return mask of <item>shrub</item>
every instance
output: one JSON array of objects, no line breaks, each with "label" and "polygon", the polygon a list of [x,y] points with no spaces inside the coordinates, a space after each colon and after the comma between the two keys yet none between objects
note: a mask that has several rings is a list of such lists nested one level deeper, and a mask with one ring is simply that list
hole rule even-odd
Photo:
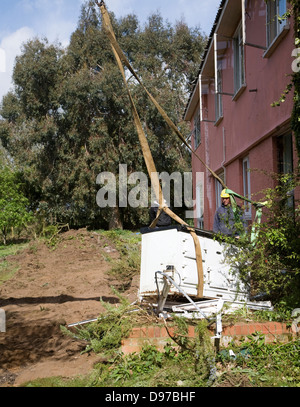
[{"label": "shrub", "polygon": [[29,202],[22,192],[22,185],[19,179],[20,178],[19,174],[6,167],[0,169],[0,209],[1,207],[0,216],[0,229],[3,239],[4,244],[6,245],[8,233],[14,228],[24,228],[32,219],[32,215],[29,210]]},{"label": "shrub", "polygon": [[243,279],[251,284],[251,292],[253,296],[260,295],[271,300],[274,304],[285,303],[287,307],[295,308],[300,305],[300,211],[299,202],[294,201],[293,190],[300,185],[299,178],[290,174],[279,177],[277,185],[274,189],[270,188],[264,192],[267,202],[264,212],[264,222],[253,224],[257,231],[257,237],[254,243],[250,241],[250,233],[238,240],[231,238],[225,240],[228,244],[227,253],[227,260],[238,269]]}]

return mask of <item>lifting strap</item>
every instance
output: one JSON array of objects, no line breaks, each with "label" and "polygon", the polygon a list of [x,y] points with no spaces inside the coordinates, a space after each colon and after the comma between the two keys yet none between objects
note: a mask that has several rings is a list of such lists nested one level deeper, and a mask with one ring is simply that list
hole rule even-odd
[{"label": "lifting strap", "polygon": [[181,139],[187,147],[190,147],[182,135],[157,102],[142,84],[138,77],[133,70],[118,44],[115,36],[107,10],[103,1],[100,2],[96,1],[97,5],[100,7],[106,32],[110,40],[112,49],[124,81],[128,94],[132,109],[134,120],[146,165],[156,197],[159,203],[159,209],[155,220],[150,227],[154,228],[162,210],[166,212],[170,217],[178,223],[185,226],[190,233],[193,239],[195,247],[196,260],[198,277],[198,283],[197,294],[199,298],[203,297],[203,290],[204,286],[203,281],[203,267],[201,247],[199,240],[194,229],[191,227],[166,206],[155,165],[149,145],[146,137],[133,99],[126,79],[124,68],[122,62],[124,63],[142,86],[150,98],[163,116],[166,121]]},{"label": "lifting strap", "polygon": [[[113,52],[123,78],[127,90],[131,105],[135,124],[147,169],[155,195],[159,203],[159,207],[156,218],[149,227],[154,228],[156,225],[160,214],[163,210],[173,219],[178,223],[185,226],[192,236],[194,241],[198,275],[198,297],[203,297],[203,267],[200,243],[194,228],[191,227],[167,207],[164,200],[163,195],[152,154],[146,137],[133,99],[127,82],[123,65],[124,64],[141,86],[169,126],[175,133],[183,143],[191,152],[205,167],[215,179],[219,181],[223,188],[225,188],[230,197],[234,212],[237,213],[237,205],[234,198],[237,197],[254,205],[256,209],[256,219],[260,224],[262,213],[262,208],[267,204],[254,202],[238,194],[227,188],[224,182],[199,156],[191,147],[177,127],[168,116],[164,109],[160,105],[143,84],[125,56],[116,39],[104,1],[95,1],[101,10],[103,21],[103,26],[110,41]],[[251,242],[255,244],[258,232],[254,225],[251,232]]]}]

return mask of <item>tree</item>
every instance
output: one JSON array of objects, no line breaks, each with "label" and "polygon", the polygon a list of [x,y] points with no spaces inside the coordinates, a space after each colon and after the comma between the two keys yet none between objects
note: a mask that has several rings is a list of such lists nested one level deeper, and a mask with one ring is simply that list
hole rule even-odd
[{"label": "tree", "polygon": [[[4,146],[9,152],[31,186],[31,195],[38,207],[40,200],[45,203],[49,220],[64,222],[76,227],[85,226],[108,227],[113,215],[118,226],[134,227],[148,222],[148,208],[108,208],[100,210],[96,203],[97,189],[96,180],[99,173],[108,171],[118,175],[119,164],[127,164],[128,174],[137,171],[147,172],[138,144],[138,139],[125,87],[116,63],[97,8],[92,1],[83,6],[77,29],[72,35],[69,47],[65,51],[58,45],[50,45],[47,40],[34,39],[25,44],[21,55],[17,58],[13,75],[15,90],[4,97],[0,113],[4,119],[0,123],[0,137]],[[140,27],[137,17],[133,15],[118,20],[111,14],[112,23],[121,46],[140,76],[145,85],[165,109],[175,123],[188,135],[189,130],[182,120],[183,111],[189,94],[191,78],[195,77],[204,44],[204,39],[199,29],[190,29],[181,21],[173,27],[165,23],[159,13],[151,16],[144,28]],[[136,102],[159,172],[189,171],[190,167],[190,156],[151,104],[139,85],[132,78],[128,78],[129,85]]]},{"label": "tree", "polygon": [[29,201],[23,194],[20,181],[20,175],[7,167],[2,167],[0,171],[0,230],[2,234],[4,244],[7,244],[7,237],[12,228],[24,228],[32,219],[32,215],[28,209],[29,205]]}]

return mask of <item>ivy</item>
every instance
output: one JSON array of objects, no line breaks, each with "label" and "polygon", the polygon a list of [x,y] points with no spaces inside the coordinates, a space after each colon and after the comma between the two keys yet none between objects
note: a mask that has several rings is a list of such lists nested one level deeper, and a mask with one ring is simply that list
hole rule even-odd
[{"label": "ivy", "polygon": [[[296,147],[299,159],[300,157],[300,71],[298,68],[297,70],[293,70],[293,74],[289,75],[291,79],[289,83],[281,95],[279,99],[271,104],[272,107],[280,106],[281,104],[285,102],[287,96],[294,87],[294,100],[292,112],[291,117],[291,128],[294,134],[295,138]],[[285,19],[292,16],[294,17],[294,43],[295,47],[300,48],[300,16],[299,12],[300,6],[300,0],[290,0],[290,8],[282,17],[278,17],[278,19]]]},{"label": "ivy", "polygon": [[[295,137],[296,146],[299,159],[300,157],[300,71],[293,73],[292,78],[292,83],[294,87],[294,102],[291,119],[291,127]],[[300,0],[291,0],[291,12],[294,17],[294,30],[295,46],[299,46],[300,42],[300,16],[299,12],[300,6]]]}]

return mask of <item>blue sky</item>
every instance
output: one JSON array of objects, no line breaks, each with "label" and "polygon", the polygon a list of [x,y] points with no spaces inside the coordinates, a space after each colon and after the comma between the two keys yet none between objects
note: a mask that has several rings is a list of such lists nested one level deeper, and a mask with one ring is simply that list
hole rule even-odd
[{"label": "blue sky", "polygon": [[[0,102],[11,86],[11,75],[15,58],[20,52],[22,43],[34,37],[46,38],[51,42],[58,42],[67,47],[72,32],[76,29],[81,7],[85,0],[0,0]],[[182,19],[191,27],[199,26],[205,34],[209,34],[221,1],[217,0],[106,0],[106,5],[109,10],[114,12],[117,18],[133,13],[137,15],[142,25],[153,12],[159,11],[164,19],[172,23]]]}]

